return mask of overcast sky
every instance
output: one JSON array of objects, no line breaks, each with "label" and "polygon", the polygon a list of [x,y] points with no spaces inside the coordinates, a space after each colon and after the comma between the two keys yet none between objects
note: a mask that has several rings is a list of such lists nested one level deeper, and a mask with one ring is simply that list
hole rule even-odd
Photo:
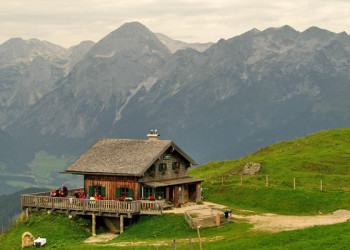
[{"label": "overcast sky", "polygon": [[96,42],[126,22],[139,21],[152,31],[162,33],[174,39],[190,42],[216,42],[222,38],[227,39],[241,34],[253,28],[263,30],[269,27],[278,27],[288,24],[300,32],[312,26],[323,28],[337,33],[344,31],[350,33],[350,0],[295,0],[291,1],[273,0],[140,0],[132,1],[102,0],[0,0],[0,44],[13,37],[21,37],[25,39],[36,38],[54,43],[68,48],[85,40],[91,40]]}]

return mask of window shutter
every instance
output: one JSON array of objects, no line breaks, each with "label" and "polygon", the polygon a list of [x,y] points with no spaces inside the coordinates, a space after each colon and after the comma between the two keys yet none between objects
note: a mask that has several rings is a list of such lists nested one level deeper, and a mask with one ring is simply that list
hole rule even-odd
[{"label": "window shutter", "polygon": [[105,187],[101,187],[101,194],[104,198],[105,196]]},{"label": "window shutter", "polygon": [[116,188],[116,196],[117,198],[121,197],[121,188],[119,187],[120,188]]},{"label": "window shutter", "polygon": [[94,194],[94,190],[93,186],[89,186],[89,195],[91,198]]},{"label": "window shutter", "polygon": [[168,164],[164,163],[165,166],[164,169],[167,170],[167,165]]},{"label": "window shutter", "polygon": [[162,171],[162,163],[160,163],[159,166],[159,171]]},{"label": "window shutter", "polygon": [[180,162],[178,162],[177,165],[177,169],[180,169]]},{"label": "window shutter", "polygon": [[172,170],[175,170],[176,168],[176,162],[173,162],[172,165]]},{"label": "window shutter", "polygon": [[133,198],[133,190],[134,189],[130,188],[128,190],[129,197]]}]

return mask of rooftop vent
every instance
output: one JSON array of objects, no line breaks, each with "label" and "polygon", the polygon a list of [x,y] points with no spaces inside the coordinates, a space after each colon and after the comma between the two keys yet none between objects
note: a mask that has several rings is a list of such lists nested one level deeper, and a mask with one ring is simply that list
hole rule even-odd
[{"label": "rooftop vent", "polygon": [[148,139],[151,140],[159,140],[160,135],[158,133],[157,129],[151,129],[149,134],[147,134]]}]

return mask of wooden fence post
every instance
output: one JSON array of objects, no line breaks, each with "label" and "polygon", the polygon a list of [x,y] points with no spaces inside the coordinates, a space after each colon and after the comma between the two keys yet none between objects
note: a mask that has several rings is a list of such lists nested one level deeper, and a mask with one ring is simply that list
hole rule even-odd
[{"label": "wooden fence post", "polygon": [[92,235],[95,236],[96,236],[96,217],[95,213],[92,213]]},{"label": "wooden fence post", "polygon": [[323,185],[322,180],[321,178],[320,185],[320,191],[323,191]]},{"label": "wooden fence post", "polygon": [[223,180],[221,180],[222,182],[222,187],[224,184],[224,178],[223,175],[221,179]]},{"label": "wooden fence post", "polygon": [[294,191],[296,188],[296,181],[295,176],[293,180],[294,184]]},{"label": "wooden fence post", "polygon": [[243,176],[241,174],[240,178],[241,180],[240,184],[242,187],[243,180]]},{"label": "wooden fence post", "polygon": [[177,239],[173,238],[173,242],[172,247],[173,245],[173,250],[176,250],[176,240]]},{"label": "wooden fence post", "polygon": [[193,250],[191,238],[189,238],[190,250]]},{"label": "wooden fence post", "polygon": [[266,175],[266,187],[268,187],[269,183],[268,179],[268,175]]},{"label": "wooden fence post", "polygon": [[26,208],[26,217],[28,220],[29,216],[29,208]]},{"label": "wooden fence post", "polygon": [[124,216],[122,215],[120,215],[120,234],[123,233],[124,227]]},{"label": "wooden fence post", "polygon": [[197,230],[199,242],[200,250],[202,250],[201,240],[200,235],[200,231],[199,230],[200,226],[197,226]]}]

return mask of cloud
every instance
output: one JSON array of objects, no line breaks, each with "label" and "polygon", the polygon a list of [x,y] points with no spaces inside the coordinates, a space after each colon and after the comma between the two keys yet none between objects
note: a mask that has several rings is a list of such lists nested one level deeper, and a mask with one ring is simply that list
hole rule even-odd
[{"label": "cloud", "polygon": [[191,42],[201,42],[216,41],[222,38],[231,38],[253,28],[257,28],[261,30],[271,27],[278,27],[287,24],[298,30],[304,30],[311,26],[318,26],[336,32],[347,31],[350,20],[350,1],[340,0],[331,1],[325,0],[297,0],[293,1],[257,0],[249,0],[243,1],[239,0],[200,0],[181,0],[177,1],[163,0],[131,1],[127,2],[118,0],[77,0],[73,1],[61,0],[33,0],[29,1],[21,0],[2,0],[0,4],[0,44],[11,37],[36,38],[45,40],[68,47],[79,43],[84,40],[90,40],[97,41],[126,22],[133,21],[141,22],[154,32],[159,32],[176,39]]}]

